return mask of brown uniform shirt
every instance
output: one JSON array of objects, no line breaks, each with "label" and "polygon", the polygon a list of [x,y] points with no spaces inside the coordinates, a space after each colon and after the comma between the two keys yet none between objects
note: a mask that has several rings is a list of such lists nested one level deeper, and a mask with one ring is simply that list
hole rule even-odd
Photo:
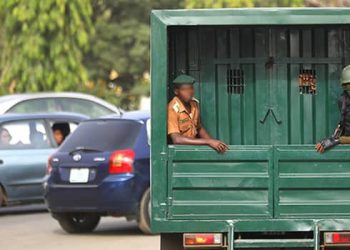
[{"label": "brown uniform shirt", "polygon": [[190,103],[191,107],[191,111],[189,114],[184,105],[179,98],[175,96],[168,104],[168,124],[167,122],[168,130],[168,135],[175,133],[179,133],[184,136],[192,138],[196,137],[201,127],[200,121],[199,106],[198,101],[194,98]]}]

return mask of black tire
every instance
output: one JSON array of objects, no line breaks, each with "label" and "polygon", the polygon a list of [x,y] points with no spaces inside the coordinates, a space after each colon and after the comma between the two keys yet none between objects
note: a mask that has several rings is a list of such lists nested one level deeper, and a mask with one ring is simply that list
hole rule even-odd
[{"label": "black tire", "polygon": [[144,233],[147,234],[152,234],[150,224],[150,189],[148,188],[144,193],[141,199],[139,208],[139,212],[137,221],[139,229]]},{"label": "black tire", "polygon": [[7,205],[6,202],[7,204],[6,200],[7,201],[5,193],[1,185],[0,186],[0,207],[6,206]]},{"label": "black tire", "polygon": [[4,206],[4,202],[5,204],[4,200],[4,196],[3,191],[0,185],[0,207]]},{"label": "black tire", "polygon": [[66,213],[57,215],[56,213],[55,217],[58,221],[62,229],[68,233],[74,234],[81,233],[85,233],[92,232],[97,226],[100,220],[100,216],[95,214],[83,213],[70,213],[64,214]]}]

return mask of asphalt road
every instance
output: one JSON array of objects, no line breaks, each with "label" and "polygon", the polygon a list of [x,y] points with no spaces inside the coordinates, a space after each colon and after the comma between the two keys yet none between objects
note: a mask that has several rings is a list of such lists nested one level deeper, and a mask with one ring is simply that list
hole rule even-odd
[{"label": "asphalt road", "polygon": [[42,206],[30,206],[32,207],[26,208],[0,209],[0,249],[3,250],[56,250],[81,250],[97,250],[101,249],[106,250],[112,249],[145,250],[155,250],[159,249],[159,236],[145,236],[139,231],[135,222],[128,222],[123,218],[103,217],[98,227],[93,233],[82,235],[70,235],[66,233],[61,229],[56,221],[46,212]]}]

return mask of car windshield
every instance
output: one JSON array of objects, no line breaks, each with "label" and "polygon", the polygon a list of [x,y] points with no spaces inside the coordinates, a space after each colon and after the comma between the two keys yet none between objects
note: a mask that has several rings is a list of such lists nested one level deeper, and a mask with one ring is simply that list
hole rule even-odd
[{"label": "car windshield", "polygon": [[133,148],[140,130],[142,124],[136,121],[128,120],[114,120],[97,120],[82,122],[78,127],[62,145],[59,149],[60,152],[73,152],[77,150],[82,150],[86,149],[90,152],[107,151],[111,151],[121,149]]}]

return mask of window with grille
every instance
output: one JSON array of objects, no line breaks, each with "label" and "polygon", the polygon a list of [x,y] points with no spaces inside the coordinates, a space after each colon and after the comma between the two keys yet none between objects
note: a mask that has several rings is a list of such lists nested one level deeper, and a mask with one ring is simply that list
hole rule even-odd
[{"label": "window with grille", "polygon": [[243,94],[244,92],[245,83],[244,80],[244,73],[242,69],[231,69],[227,70],[227,93],[232,94]]},{"label": "window with grille", "polygon": [[317,88],[316,73],[314,69],[301,69],[299,73],[299,90],[300,94],[316,94]]}]

